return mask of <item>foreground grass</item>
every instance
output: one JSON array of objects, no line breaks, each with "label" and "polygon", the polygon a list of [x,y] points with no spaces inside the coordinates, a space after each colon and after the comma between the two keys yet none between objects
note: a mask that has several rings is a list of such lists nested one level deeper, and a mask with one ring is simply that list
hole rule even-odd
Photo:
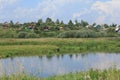
[{"label": "foreground grass", "polygon": [[19,75],[15,75],[7,76],[2,76],[1,75],[0,80],[42,80],[40,78],[33,76],[31,76],[24,74],[21,75],[20,73]]},{"label": "foreground grass", "polygon": [[38,38],[40,39],[0,39],[0,55],[1,59],[3,57],[22,56],[27,55],[41,55],[39,56],[46,55],[62,54],[67,53],[76,53],[93,52],[105,52],[109,53],[107,52],[113,53],[111,52],[120,53],[120,38],[81,38],[83,39],[79,38],[80,39],[72,38],[66,38],[68,39],[64,38],[40,38],[42,39]]},{"label": "foreground grass", "polygon": [[0,80],[120,80],[120,70],[119,70],[115,68],[109,68],[111,69],[100,71],[102,70],[92,70],[92,69],[86,72],[72,73],[64,75],[60,75],[47,78],[41,78],[41,79],[37,77],[33,76],[25,75],[26,74],[18,75],[4,76],[0,77]]},{"label": "foreground grass", "polygon": [[56,76],[45,79],[42,80],[120,80],[120,70],[118,70],[114,68],[110,68],[109,70],[103,70],[105,71],[98,70],[94,70],[96,71],[92,70],[92,69],[87,72],[73,73],[60,76]]}]

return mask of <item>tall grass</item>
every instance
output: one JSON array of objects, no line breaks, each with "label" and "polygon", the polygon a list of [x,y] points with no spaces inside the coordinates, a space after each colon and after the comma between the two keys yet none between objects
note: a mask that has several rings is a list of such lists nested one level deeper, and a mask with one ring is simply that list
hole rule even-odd
[{"label": "tall grass", "polygon": [[15,38],[16,36],[16,32],[12,29],[1,29],[0,27],[0,38]]},{"label": "tall grass", "polygon": [[100,71],[102,70],[96,70],[90,69],[89,71],[85,72],[81,72],[68,74],[60,76],[56,76],[47,78],[48,79],[42,79],[45,80],[120,80],[120,70],[119,70],[115,68],[109,68],[111,69]]},{"label": "tall grass", "polygon": [[59,38],[92,38],[105,37],[115,37],[120,36],[115,33],[99,32],[98,32],[91,30],[80,30],[82,31],[76,30],[70,30],[72,31],[67,31],[63,32],[58,35]]},{"label": "tall grass", "polygon": [[0,76],[0,80],[42,80],[40,78],[33,76],[32,76],[25,74],[15,74],[17,75],[13,75],[5,76],[7,75]]},{"label": "tall grass", "polygon": [[51,45],[16,45],[8,46],[10,45],[6,46],[0,46],[0,57],[5,57],[20,56],[24,56],[37,55],[41,56],[42,55],[49,55],[56,52],[57,46]]}]

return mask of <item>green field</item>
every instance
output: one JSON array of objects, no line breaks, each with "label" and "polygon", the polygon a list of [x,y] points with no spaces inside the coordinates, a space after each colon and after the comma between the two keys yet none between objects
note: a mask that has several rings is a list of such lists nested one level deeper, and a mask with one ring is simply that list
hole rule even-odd
[{"label": "green field", "polygon": [[75,53],[80,53],[95,52],[99,52],[114,53],[112,52],[116,53],[120,53],[120,38],[46,38],[30,39],[7,39],[7,38],[5,39],[1,38],[0,41],[0,56],[1,58],[6,57],[23,56],[29,56],[36,55],[40,56],[45,55],[50,56],[56,54]]}]

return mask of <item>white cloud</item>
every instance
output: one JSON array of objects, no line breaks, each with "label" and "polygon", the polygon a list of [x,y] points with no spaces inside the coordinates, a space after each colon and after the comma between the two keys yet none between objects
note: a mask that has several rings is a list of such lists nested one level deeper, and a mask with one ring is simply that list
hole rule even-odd
[{"label": "white cloud", "polygon": [[17,17],[15,18],[20,18],[18,17],[22,18],[26,17],[27,18],[37,18],[35,19],[50,17],[53,19],[54,19],[59,16],[62,14],[60,13],[66,12],[67,13],[64,9],[66,6],[66,4],[69,8],[70,4],[74,4],[82,1],[84,0],[51,0],[53,1],[49,0],[45,0],[37,4],[37,6],[33,8],[26,8],[18,7],[12,12],[16,15],[13,15]]},{"label": "white cloud", "polygon": [[[89,18],[95,18],[97,18],[93,20],[96,20],[94,21],[101,24],[104,23],[111,23],[109,24],[114,23],[120,24],[120,15],[119,17],[120,11],[120,7],[119,3],[120,5],[120,0],[112,0],[110,1],[111,0],[103,2],[101,1],[97,1],[93,3],[91,7],[86,10],[81,11],[77,13],[75,13],[73,14],[73,18],[80,18],[86,15],[89,21]],[[90,17],[87,16],[88,14],[89,16]],[[93,15],[95,16],[90,16]]]},{"label": "white cloud", "polygon": [[93,4],[92,9],[99,12],[100,16],[103,15],[105,15],[106,19],[104,19],[104,21],[107,20],[111,23],[114,22],[115,24],[115,22],[119,23],[120,25],[119,21],[120,23],[120,19],[118,18],[120,18],[119,13],[120,15],[120,7],[119,3],[120,5],[120,0],[113,0],[111,1],[103,2],[97,1],[97,2]]},{"label": "white cloud", "polygon": [[[120,5],[120,0],[110,0],[106,1],[94,0],[44,0],[40,2],[34,7],[30,8],[21,6],[17,3],[22,0],[0,0],[0,19],[3,20],[9,19],[10,20],[20,20],[24,22],[25,21],[36,20],[41,18],[44,19],[47,17],[50,17],[54,19],[58,18],[67,19],[72,19],[73,17],[73,21],[75,19],[79,19],[88,20],[88,22],[106,23],[119,23],[120,25],[120,15],[119,17],[120,12],[120,8],[119,3]],[[9,7],[13,6],[12,9]],[[75,6],[77,7],[74,7]]]},{"label": "white cloud", "polygon": [[2,9],[6,6],[14,4],[14,3],[18,1],[16,0],[0,0],[0,9]]},{"label": "white cloud", "polygon": [[85,9],[77,13],[73,13],[73,18],[75,19],[79,18],[83,15],[90,12],[89,11],[88,9]]},{"label": "white cloud", "polygon": [[[58,16],[58,14],[62,13],[64,11],[65,13],[64,8],[67,6],[65,5],[70,6],[72,4],[74,4],[82,1],[84,0],[51,0],[53,1],[49,0],[45,0],[47,1],[43,1],[43,2],[38,4],[38,6],[33,10],[36,10],[36,12],[39,11],[41,11],[41,15],[39,15],[39,17],[43,17],[47,16],[54,18],[57,16]],[[52,16],[50,16],[50,15],[51,15]]]},{"label": "white cloud", "polygon": [[101,24],[105,22],[105,16],[98,16],[98,18],[96,20],[97,23]]}]

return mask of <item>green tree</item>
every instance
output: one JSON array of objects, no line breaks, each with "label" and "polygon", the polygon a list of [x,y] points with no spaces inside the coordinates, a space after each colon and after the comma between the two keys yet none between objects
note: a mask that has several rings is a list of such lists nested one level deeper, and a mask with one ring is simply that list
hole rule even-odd
[{"label": "green tree", "polygon": [[63,27],[65,26],[64,21],[63,23],[63,19],[60,23],[60,26]]},{"label": "green tree", "polygon": [[46,21],[46,25],[49,26],[52,24],[52,19],[51,18],[47,18]]},{"label": "green tree", "polygon": [[11,20],[9,24],[10,27],[13,28],[14,28],[14,24],[12,20]]},{"label": "green tree", "polygon": [[96,25],[95,21],[92,25],[92,27],[96,26]]},{"label": "green tree", "polygon": [[82,27],[86,27],[88,24],[89,26],[88,22],[81,20],[81,25]]},{"label": "green tree", "polygon": [[39,19],[37,23],[36,24],[37,27],[40,27],[43,23],[42,19]]},{"label": "green tree", "polygon": [[81,24],[77,21],[79,20],[75,20],[75,25],[77,28],[80,27]]},{"label": "green tree", "polygon": [[69,19],[68,26],[71,30],[74,28],[74,25],[71,19],[70,21]]},{"label": "green tree", "polygon": [[109,28],[109,25],[108,24],[104,24],[105,29],[106,28]]},{"label": "green tree", "polygon": [[54,30],[55,25],[54,20],[53,22],[51,18],[47,18],[46,20],[46,24],[45,22],[46,26],[50,27],[51,30]]},{"label": "green tree", "polygon": [[60,23],[59,19],[58,18],[55,23],[58,27]]}]

